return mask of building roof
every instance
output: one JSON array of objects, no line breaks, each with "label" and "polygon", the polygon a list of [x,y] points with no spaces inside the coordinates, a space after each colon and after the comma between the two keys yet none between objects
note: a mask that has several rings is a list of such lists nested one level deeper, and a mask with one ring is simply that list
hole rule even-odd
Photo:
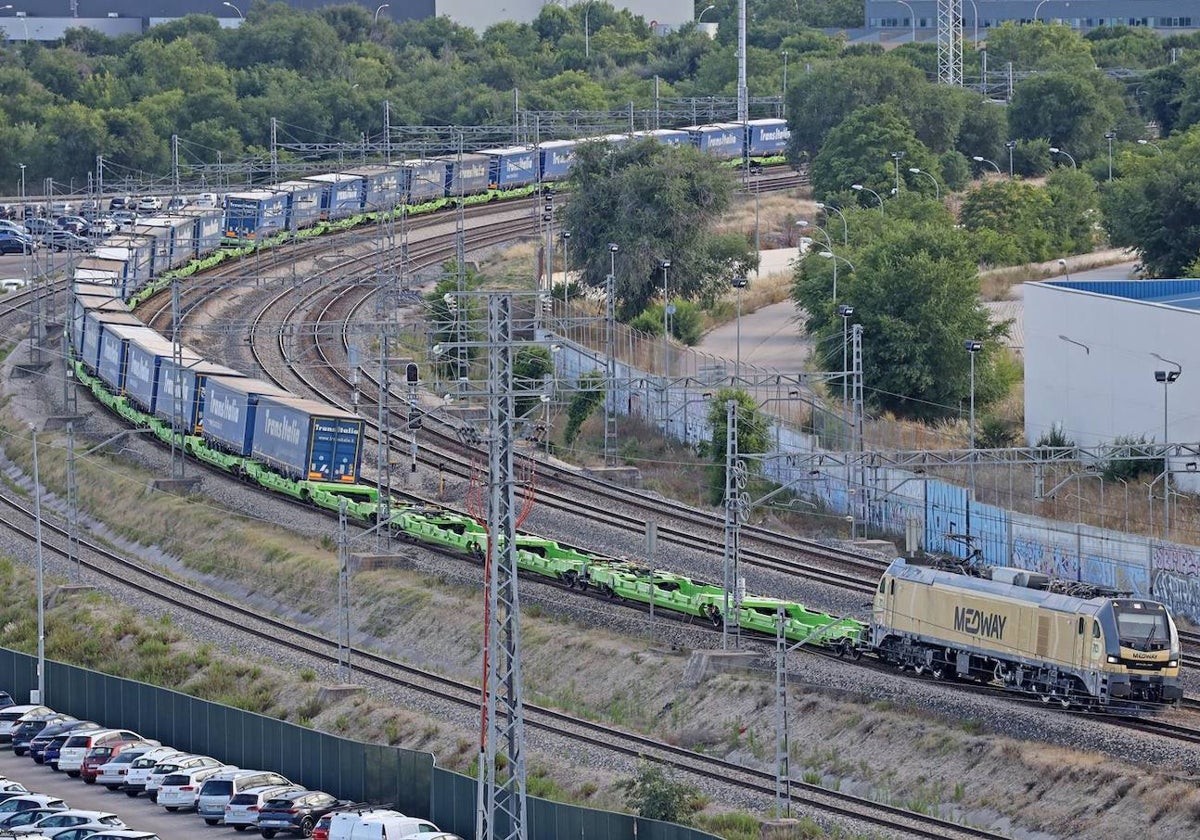
[{"label": "building roof", "polygon": [[1138,302],[1165,305],[1187,310],[1200,311],[1200,279],[1156,279],[1148,280],[1075,281],[1067,280],[1046,281],[1045,285],[1081,292],[1126,299]]}]

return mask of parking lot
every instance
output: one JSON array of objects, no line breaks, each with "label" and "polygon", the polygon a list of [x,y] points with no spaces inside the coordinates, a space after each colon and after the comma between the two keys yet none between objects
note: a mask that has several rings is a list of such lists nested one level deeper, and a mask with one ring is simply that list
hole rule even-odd
[{"label": "parking lot", "polygon": [[63,773],[56,773],[48,767],[36,764],[29,757],[17,757],[6,747],[0,750],[0,775],[20,782],[32,791],[56,795],[62,798],[73,808],[100,810],[115,813],[130,827],[138,830],[155,832],[164,840],[211,840],[218,837],[258,837],[256,833],[244,832],[239,834],[224,826],[208,827],[195,813],[169,813],[142,796],[134,800],[119,792],[110,792],[101,786],[85,784],[81,779],[68,777]]}]

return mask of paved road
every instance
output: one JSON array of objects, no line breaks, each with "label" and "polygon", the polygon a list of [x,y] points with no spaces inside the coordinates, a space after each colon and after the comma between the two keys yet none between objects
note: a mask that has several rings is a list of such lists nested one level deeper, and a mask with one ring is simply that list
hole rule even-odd
[{"label": "paved road", "polygon": [[60,796],[73,808],[108,811],[119,815],[130,827],[139,830],[156,832],[164,840],[212,840],[216,838],[253,838],[259,835],[248,832],[237,833],[232,829],[223,826],[209,827],[194,813],[169,813],[142,796],[132,799],[119,792],[110,792],[101,786],[89,785],[35,763],[27,757],[15,757],[7,747],[0,751],[0,775],[20,782],[33,791]]}]

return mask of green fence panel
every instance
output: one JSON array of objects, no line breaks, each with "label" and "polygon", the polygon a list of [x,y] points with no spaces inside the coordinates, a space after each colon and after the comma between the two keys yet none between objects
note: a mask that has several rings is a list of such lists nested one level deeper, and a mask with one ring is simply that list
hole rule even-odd
[{"label": "green fence panel", "polygon": [[672,823],[653,820],[638,817],[634,819],[635,824],[634,829],[638,840],[720,840],[719,836],[696,829]]},{"label": "green fence panel", "polygon": [[[18,705],[28,703],[30,692],[37,689],[36,658],[16,651],[4,650],[0,674],[4,681],[1,687],[9,692]],[[48,667],[46,681],[47,693],[49,697],[51,684]],[[42,703],[47,702],[44,697]]]},{"label": "green fence panel", "polygon": [[432,795],[430,813],[430,819],[442,829],[468,838],[474,836],[476,811],[476,781],[470,777],[434,766],[432,773]]}]

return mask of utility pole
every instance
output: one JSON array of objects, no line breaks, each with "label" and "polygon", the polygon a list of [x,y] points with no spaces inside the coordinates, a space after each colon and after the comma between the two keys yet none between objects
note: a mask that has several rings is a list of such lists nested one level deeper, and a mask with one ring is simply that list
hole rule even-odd
[{"label": "utility pole", "polygon": [[337,546],[339,572],[338,577],[338,678],[344,685],[352,680],[350,624],[350,571],[349,542],[347,530],[347,503],[345,497],[340,497],[339,504]]},{"label": "utility pole", "polygon": [[731,634],[735,648],[740,646],[740,613],[741,597],[739,568],[740,546],[740,527],[748,500],[744,492],[746,471],[745,462],[739,457],[739,438],[738,434],[739,416],[737,400],[726,401],[726,474],[724,502],[725,518],[723,567],[724,571],[724,587],[722,618],[722,649],[729,649]]},{"label": "utility pole", "polygon": [[604,436],[604,456],[605,466],[615,466],[617,441],[616,398],[615,319],[615,256],[619,249],[617,243],[608,243],[610,255],[610,273],[606,276],[605,331],[605,348],[606,358]]}]

